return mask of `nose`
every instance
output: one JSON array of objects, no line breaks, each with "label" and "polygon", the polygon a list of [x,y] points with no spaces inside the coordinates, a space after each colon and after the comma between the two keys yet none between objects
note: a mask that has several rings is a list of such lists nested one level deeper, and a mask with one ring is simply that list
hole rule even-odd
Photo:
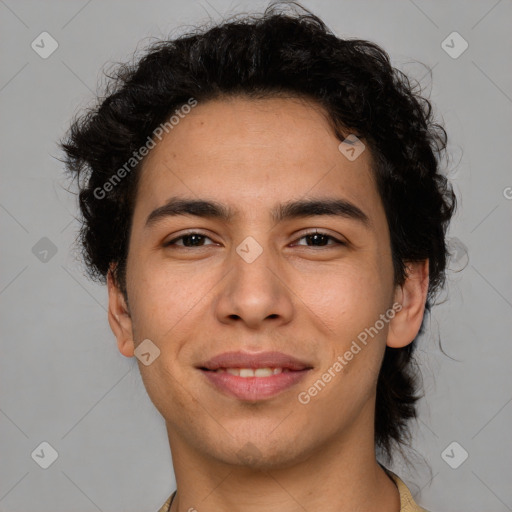
[{"label": "nose", "polygon": [[233,252],[227,262],[230,270],[222,281],[215,306],[217,318],[221,323],[243,324],[250,329],[256,330],[269,326],[276,327],[290,322],[294,314],[293,293],[287,285],[287,279],[279,260],[279,255],[269,248],[261,246],[263,252],[255,259],[245,258],[233,248]]}]

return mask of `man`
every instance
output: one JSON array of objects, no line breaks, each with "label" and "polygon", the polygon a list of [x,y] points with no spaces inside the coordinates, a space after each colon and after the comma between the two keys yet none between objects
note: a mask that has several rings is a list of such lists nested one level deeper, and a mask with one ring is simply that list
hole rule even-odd
[{"label": "man", "polygon": [[417,384],[411,365],[413,349],[436,291],[443,285],[447,252],[444,235],[457,201],[439,169],[439,156],[446,146],[446,133],[431,120],[430,104],[413,91],[404,75],[392,68],[384,51],[368,41],[338,39],[313,14],[286,15],[271,8],[261,17],[247,17],[154,45],[134,66],[121,68],[115,85],[94,110],[75,122],[63,146],[69,173],[79,180],[83,224],[81,240],[91,276],[108,283],[110,325],[123,355],[137,358],[147,393],[166,422],[177,488],[159,511],[229,511],[421,511],[402,480],[383,465],[408,439],[407,421],[416,416]]}]

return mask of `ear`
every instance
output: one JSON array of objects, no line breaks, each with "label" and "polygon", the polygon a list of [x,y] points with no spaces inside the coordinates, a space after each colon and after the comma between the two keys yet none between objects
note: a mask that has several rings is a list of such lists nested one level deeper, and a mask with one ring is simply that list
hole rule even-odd
[{"label": "ear", "polygon": [[405,282],[395,290],[394,302],[402,305],[401,309],[397,311],[394,318],[390,322],[387,340],[387,346],[394,348],[400,348],[405,346],[412,342],[419,332],[423,318],[427,296],[429,281],[429,259],[419,262],[408,262],[406,267],[407,275]]},{"label": "ear", "polygon": [[134,348],[132,322],[129,310],[123,295],[118,286],[113,276],[113,266],[111,266],[107,275],[107,282],[109,299],[108,316],[108,320],[111,328],[116,338],[119,351],[126,357],[134,357]]}]

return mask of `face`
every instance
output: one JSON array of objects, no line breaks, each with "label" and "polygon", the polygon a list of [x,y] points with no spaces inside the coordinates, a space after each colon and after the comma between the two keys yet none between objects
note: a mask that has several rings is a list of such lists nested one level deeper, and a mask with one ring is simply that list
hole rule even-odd
[{"label": "face", "polygon": [[[129,357],[143,340],[149,339],[161,353],[150,365],[138,364],[149,396],[166,421],[172,445],[193,447],[204,455],[229,464],[239,464],[245,453],[257,467],[277,467],[305,459],[327,444],[360,437],[372,441],[376,380],[387,342],[396,346],[412,341],[419,325],[417,321],[408,332],[398,325],[406,311],[388,313],[397,299],[406,304],[402,289],[395,289],[387,220],[372,176],[370,151],[367,147],[355,160],[348,159],[338,148],[339,143],[318,106],[298,99],[253,100],[238,98],[200,103],[153,148],[144,162],[133,214],[127,270],[128,314],[124,315],[121,294],[110,281],[110,321],[122,353]],[[214,373],[212,359],[228,352],[238,353],[219,362],[222,371]],[[238,369],[266,367],[254,376]],[[251,358],[267,352],[281,352],[261,359]],[[318,202],[330,202],[321,208]]]}]

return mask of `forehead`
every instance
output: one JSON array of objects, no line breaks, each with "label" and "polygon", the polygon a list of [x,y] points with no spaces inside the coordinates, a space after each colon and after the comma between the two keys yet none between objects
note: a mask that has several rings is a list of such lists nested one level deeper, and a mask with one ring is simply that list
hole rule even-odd
[{"label": "forehead", "polygon": [[187,197],[214,198],[239,209],[257,206],[267,207],[278,202],[310,196],[337,195],[373,210],[378,199],[371,169],[371,154],[366,148],[353,162],[346,158],[338,148],[340,143],[327,119],[325,111],[315,103],[301,98],[272,98],[256,100],[238,97],[200,103],[181,119],[154,147],[144,161],[137,194],[136,210],[147,211],[166,202],[170,196],[182,195]]}]

